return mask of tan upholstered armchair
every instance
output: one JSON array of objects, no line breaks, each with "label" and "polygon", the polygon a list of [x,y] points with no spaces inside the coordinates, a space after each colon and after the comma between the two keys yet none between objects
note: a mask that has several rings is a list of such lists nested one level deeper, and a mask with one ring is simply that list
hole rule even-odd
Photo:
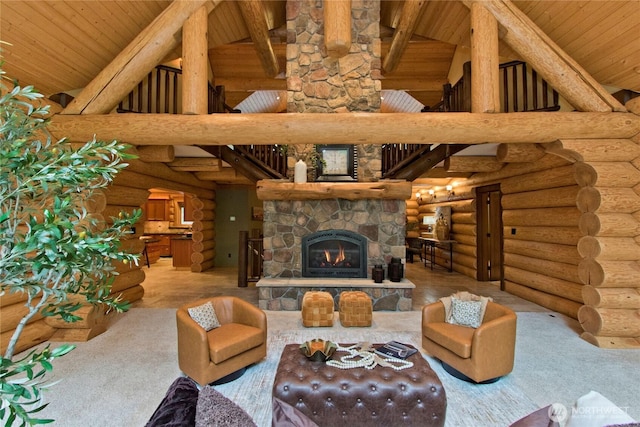
[{"label": "tan upholstered armchair", "polygon": [[[261,360],[266,356],[267,334],[267,320],[266,315],[262,310],[243,300],[232,296],[221,296],[199,300],[181,307],[176,311],[178,342],[178,354],[179,366],[182,372],[193,379],[201,385],[205,385],[225,377]],[[199,306],[209,301],[211,301],[221,326],[207,332],[193,320],[188,312],[188,308]]]},{"label": "tan upholstered armchair", "polygon": [[461,379],[470,379],[476,383],[491,382],[511,372],[514,364],[516,329],[516,315],[511,309],[492,302],[488,302],[482,323],[478,328],[465,327],[445,322],[445,309],[443,303],[439,301],[423,307],[422,316],[422,346],[430,354],[443,362],[443,367],[451,374],[462,373]]}]

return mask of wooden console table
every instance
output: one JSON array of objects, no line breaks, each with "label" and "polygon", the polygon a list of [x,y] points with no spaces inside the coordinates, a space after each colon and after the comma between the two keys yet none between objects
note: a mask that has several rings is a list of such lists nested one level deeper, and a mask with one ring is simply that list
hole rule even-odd
[{"label": "wooden console table", "polygon": [[441,245],[446,246],[448,245],[450,257],[449,260],[449,266],[448,271],[451,272],[453,271],[453,252],[452,248],[456,241],[452,240],[440,240],[431,238],[419,237],[419,238],[423,245],[424,251],[423,256],[425,268],[428,260],[431,268],[433,270],[435,263],[435,250],[436,246]]}]

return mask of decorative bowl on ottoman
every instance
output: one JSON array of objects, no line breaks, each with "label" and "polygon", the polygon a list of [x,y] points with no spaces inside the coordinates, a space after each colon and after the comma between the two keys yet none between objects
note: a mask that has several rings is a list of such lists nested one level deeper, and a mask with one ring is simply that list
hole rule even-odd
[{"label": "decorative bowl on ottoman", "polygon": [[324,362],[330,358],[336,350],[337,346],[336,344],[330,341],[326,341],[321,339],[313,339],[304,343],[300,345],[300,350],[305,356],[311,360]]}]

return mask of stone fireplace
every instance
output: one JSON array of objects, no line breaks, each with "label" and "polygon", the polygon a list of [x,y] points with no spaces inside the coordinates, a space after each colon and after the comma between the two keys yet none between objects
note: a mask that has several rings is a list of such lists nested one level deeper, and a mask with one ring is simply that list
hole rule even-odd
[{"label": "stone fireplace", "polygon": [[302,257],[302,277],[330,277],[353,278],[367,278],[367,238],[361,235],[347,230],[327,230],[314,233],[303,237],[301,247]]},{"label": "stone fireplace", "polygon": [[[352,197],[358,193],[357,184],[325,183],[327,192],[336,191],[334,187],[342,185],[349,189],[343,197],[293,197],[289,194],[263,198],[264,220],[263,224],[264,246],[263,278],[258,283],[260,308],[268,310],[300,310],[303,293],[309,290],[325,290],[331,293],[336,301],[343,290],[363,290],[373,299],[373,310],[411,310],[413,284],[405,279],[400,283],[375,284],[371,278],[373,265],[387,265],[392,258],[405,258],[405,245],[406,201],[410,196],[410,184],[406,194],[383,198],[385,183],[378,188],[370,188],[373,197]],[[346,112],[379,112],[381,100],[381,42],[379,36],[380,2],[359,0],[351,2],[351,42],[347,53],[339,57],[328,54],[324,41],[323,3],[315,0],[289,0],[287,4],[287,112],[330,114]],[[381,149],[379,145],[356,145],[358,182],[376,183],[381,177]],[[296,146],[292,151],[313,166],[307,155],[315,150],[311,134],[308,146]],[[313,191],[319,183],[303,184],[292,191]],[[298,159],[290,156],[288,164],[291,171]],[[348,261],[342,260],[336,263],[341,251]],[[287,182],[273,184],[288,189]]]},{"label": "stone fireplace", "polygon": [[[365,248],[366,261],[358,266],[360,273],[358,277],[371,277],[371,270],[375,264],[388,264],[392,257],[405,258],[404,236],[405,232],[405,200],[361,200],[327,199],[325,200],[263,201],[264,213],[264,277],[272,278],[304,277],[302,253],[303,249],[303,240],[318,235],[313,233],[332,231],[337,232],[344,231],[343,236],[349,235],[352,243],[354,235],[361,236],[361,241]],[[353,276],[339,276],[328,273],[324,277],[355,277]],[[322,275],[313,274],[306,277],[321,277]]]}]

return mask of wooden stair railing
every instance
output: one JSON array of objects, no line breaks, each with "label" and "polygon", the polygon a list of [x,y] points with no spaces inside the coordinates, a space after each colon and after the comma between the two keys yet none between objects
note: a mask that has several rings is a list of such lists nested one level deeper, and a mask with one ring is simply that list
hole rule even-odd
[{"label": "wooden stair railing", "polygon": [[[221,159],[230,165],[237,171],[249,179],[254,182],[264,179],[286,179],[286,159],[279,159],[276,163],[280,164],[280,170],[282,170],[282,163],[284,166],[284,173],[278,170],[274,169],[262,159],[255,156],[247,147],[261,147],[259,146],[198,146],[203,150]],[[281,157],[285,155],[280,151],[277,145],[275,146]]]},{"label": "wooden stair railing", "polygon": [[[512,112],[556,111],[560,109],[558,92],[554,89],[532,69],[528,69],[526,63],[521,61],[513,61],[500,65],[501,81],[501,112]],[[432,153],[430,146],[415,144],[404,144],[400,145],[390,143],[382,146],[382,174],[384,178],[408,179],[412,177],[417,178],[438,163],[466,146],[460,145],[448,150],[435,148]],[[443,93],[442,100],[434,106],[425,106],[420,112],[471,112],[471,62],[466,62],[463,66],[463,75],[455,85],[447,84],[443,85]]]},{"label": "wooden stair railing", "polygon": [[[182,71],[176,68],[160,65],[147,75],[119,104],[117,109],[117,113],[144,113],[167,114],[181,114],[181,105],[179,101],[179,90]],[[214,86],[208,83],[208,113],[239,113],[240,111],[232,108],[225,103],[224,86]]]},{"label": "wooden stair railing", "polygon": [[[532,69],[528,68],[526,63],[522,61],[512,61],[500,64],[501,96],[501,112],[523,112],[546,111],[556,111],[560,109],[558,92],[554,89]],[[453,86],[446,84],[443,88],[443,98],[441,102],[431,107],[427,106],[421,112],[471,112],[471,62],[466,62],[463,66],[463,77]]]}]

